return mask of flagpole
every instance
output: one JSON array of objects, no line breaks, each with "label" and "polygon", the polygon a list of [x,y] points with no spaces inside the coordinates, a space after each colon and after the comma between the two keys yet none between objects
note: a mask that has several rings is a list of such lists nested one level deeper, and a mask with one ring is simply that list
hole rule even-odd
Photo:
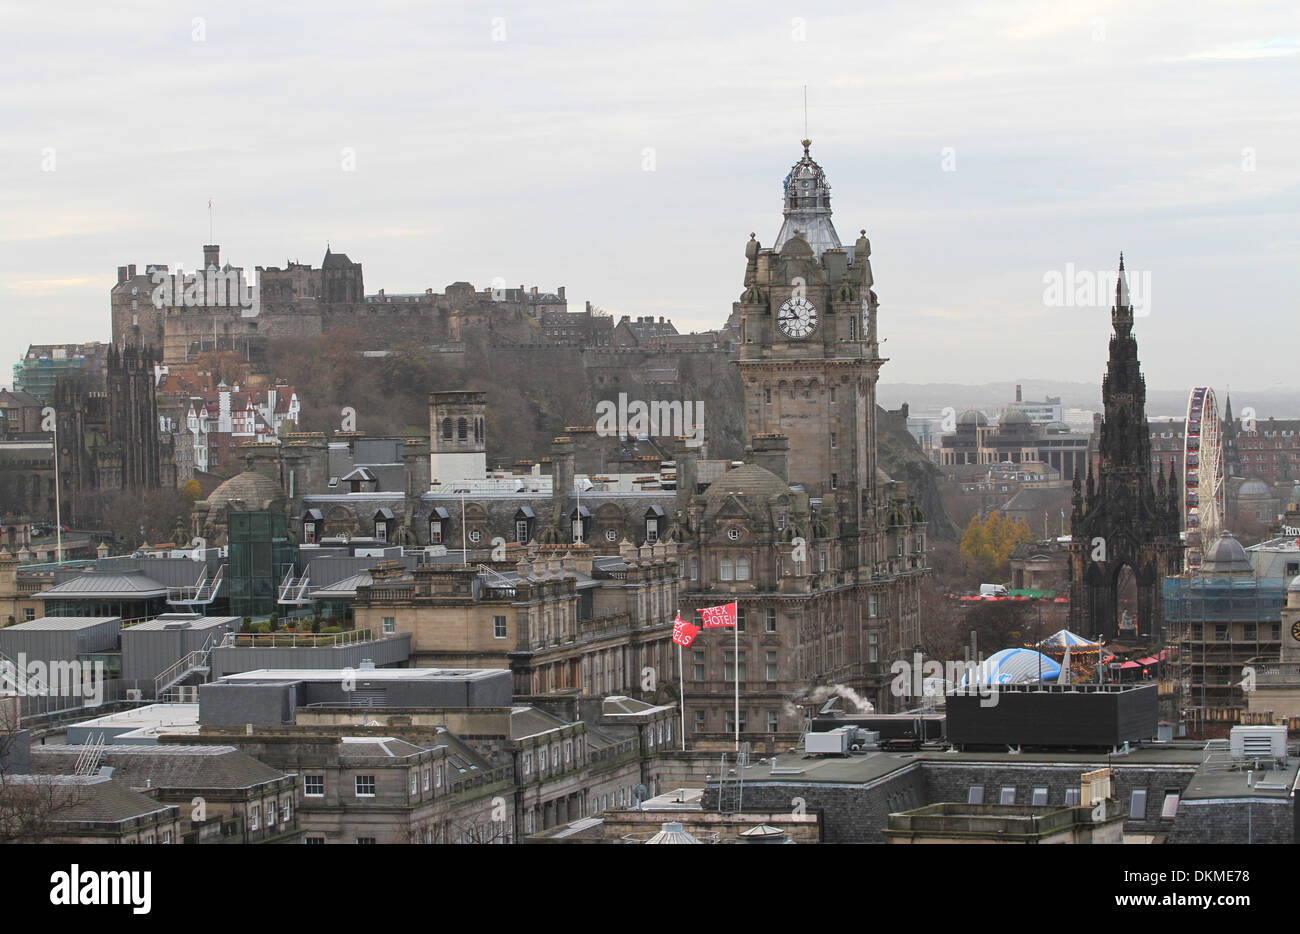
[{"label": "flagpole", "polygon": [[679,709],[680,716],[681,746],[682,751],[686,751],[686,732],[685,709],[685,679],[684,670],[683,649],[682,645],[678,642],[679,666],[679,683],[681,686],[681,695]]},{"label": "flagpole", "polygon": [[739,676],[738,619],[733,625],[734,646],[733,651],[733,677],[735,692],[735,737],[736,751],[739,752],[740,743],[739,736]]}]

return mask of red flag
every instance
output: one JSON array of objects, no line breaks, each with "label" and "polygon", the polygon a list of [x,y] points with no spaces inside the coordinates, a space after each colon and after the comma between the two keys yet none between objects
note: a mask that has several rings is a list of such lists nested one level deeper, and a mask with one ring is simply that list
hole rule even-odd
[{"label": "red flag", "polygon": [[674,620],[672,641],[680,646],[687,647],[691,645],[701,628],[681,619],[679,612]]},{"label": "red flag", "polygon": [[737,619],[737,605],[734,601],[723,605],[701,608],[697,610],[703,618],[703,628],[735,627]]}]

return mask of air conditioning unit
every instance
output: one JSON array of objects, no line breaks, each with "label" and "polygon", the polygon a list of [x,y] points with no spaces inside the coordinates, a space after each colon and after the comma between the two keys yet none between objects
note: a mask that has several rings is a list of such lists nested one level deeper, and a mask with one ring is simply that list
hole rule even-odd
[{"label": "air conditioning unit", "polygon": [[1262,759],[1285,761],[1287,753],[1286,742],[1287,738],[1286,725],[1261,725],[1257,726],[1235,726],[1231,728],[1229,740],[1230,758],[1239,760]]},{"label": "air conditioning unit", "polygon": [[141,689],[126,689],[126,698],[128,702],[141,702],[143,699],[143,693]]}]

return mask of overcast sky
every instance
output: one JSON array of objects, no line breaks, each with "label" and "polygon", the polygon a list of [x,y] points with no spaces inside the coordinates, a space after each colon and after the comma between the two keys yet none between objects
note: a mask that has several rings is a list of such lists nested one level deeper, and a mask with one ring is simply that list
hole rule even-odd
[{"label": "overcast sky", "polygon": [[453,283],[566,286],[571,308],[589,300],[614,314],[670,315],[682,331],[720,326],[743,287],[744,244],[752,230],[768,246],[781,225],[781,180],[800,155],[806,84],[812,153],[828,173],[836,226],[846,244],[865,226],[871,240],[887,381],[975,383],[1014,378],[1101,379],[1110,323],[1105,307],[1049,307],[1045,277],[1112,271],[1119,251],[1150,286],[1136,332],[1149,386],[1172,389],[1207,383],[1246,405],[1249,389],[1295,387],[1300,188],[1300,4],[1289,2],[853,3],[837,14],[830,3],[426,3],[319,3],[284,11],[260,2],[0,6],[0,218],[1,384],[28,343],[109,339],[109,294],[118,264],[198,263],[209,236],[209,197],[223,260],[247,266],[321,260],[327,244],[364,263],[366,291],[419,292]]}]

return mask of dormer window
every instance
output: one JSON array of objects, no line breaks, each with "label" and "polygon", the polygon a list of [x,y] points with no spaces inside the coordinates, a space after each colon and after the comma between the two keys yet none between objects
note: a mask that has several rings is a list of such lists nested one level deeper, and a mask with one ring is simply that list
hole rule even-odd
[{"label": "dormer window", "polygon": [[645,515],[645,542],[652,545],[658,541],[662,523],[666,514],[661,506],[650,506]]},{"label": "dormer window", "polygon": [[444,542],[445,524],[449,517],[447,510],[441,507],[436,507],[431,514],[429,522],[429,543],[433,545],[440,545]]},{"label": "dormer window", "polygon": [[515,540],[521,543],[528,543],[531,539],[535,515],[532,509],[528,507],[521,507],[514,515]]}]

